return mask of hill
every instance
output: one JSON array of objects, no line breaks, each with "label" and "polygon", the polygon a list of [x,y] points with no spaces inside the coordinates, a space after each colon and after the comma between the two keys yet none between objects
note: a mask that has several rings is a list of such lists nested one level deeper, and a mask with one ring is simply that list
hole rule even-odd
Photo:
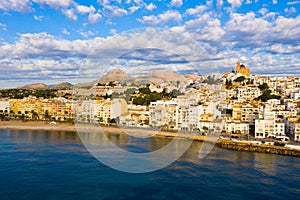
[{"label": "hill", "polygon": [[126,82],[133,81],[134,78],[130,76],[124,71],[122,69],[116,68],[114,69],[96,81],[99,83],[106,83],[112,81]]},{"label": "hill", "polygon": [[48,86],[43,83],[34,83],[32,84],[28,84],[17,88],[22,89],[48,89]]},{"label": "hill", "polygon": [[61,82],[61,83],[54,85],[48,87],[51,89],[69,89],[73,87],[73,85],[71,83],[67,82]]}]

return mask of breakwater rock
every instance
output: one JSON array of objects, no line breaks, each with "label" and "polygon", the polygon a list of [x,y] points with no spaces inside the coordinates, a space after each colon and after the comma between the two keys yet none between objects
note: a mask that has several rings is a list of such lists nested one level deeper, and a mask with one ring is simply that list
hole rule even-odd
[{"label": "breakwater rock", "polygon": [[271,145],[259,144],[259,145],[251,143],[240,142],[236,142],[229,140],[219,140],[216,145],[222,148],[233,150],[242,151],[258,152],[263,153],[268,153],[281,155],[285,155],[292,156],[300,158],[300,150],[294,149],[292,149],[288,147],[283,147]]}]

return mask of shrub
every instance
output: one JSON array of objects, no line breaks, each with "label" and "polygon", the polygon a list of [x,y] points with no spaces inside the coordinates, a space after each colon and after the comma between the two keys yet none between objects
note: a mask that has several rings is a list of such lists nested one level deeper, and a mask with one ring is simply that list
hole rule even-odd
[{"label": "shrub", "polygon": [[274,146],[279,146],[284,147],[286,145],[283,143],[279,142],[275,141],[277,142],[274,142]]}]

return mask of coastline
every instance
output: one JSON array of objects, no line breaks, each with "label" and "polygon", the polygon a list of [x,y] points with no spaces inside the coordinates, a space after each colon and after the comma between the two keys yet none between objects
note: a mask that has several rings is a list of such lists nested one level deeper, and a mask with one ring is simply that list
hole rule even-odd
[{"label": "coastline", "polygon": [[[214,144],[218,147],[231,150],[242,151],[256,152],[263,153],[268,153],[280,155],[286,155],[300,158],[300,149],[296,149],[289,147],[291,146],[280,147],[272,145],[254,144],[249,141],[243,141],[239,142],[228,139],[220,139],[215,137],[192,135],[180,133],[176,133],[161,131],[158,132],[150,129],[142,129],[129,127],[123,128],[111,127],[107,127],[101,126],[101,130],[108,133],[119,134],[126,134],[126,130],[130,130],[130,135],[134,136],[147,137],[151,136],[162,137],[181,138],[188,139],[196,141],[207,142]],[[25,122],[15,121],[5,121],[0,123],[0,129],[7,130],[42,130],[65,131],[69,131],[76,132],[79,130],[100,130],[99,127],[83,124],[76,125],[57,123],[59,124],[51,124],[44,122],[37,122],[29,121]]]},{"label": "coastline", "polygon": [[[44,122],[29,121],[25,122],[17,121],[5,121],[0,123],[0,129],[17,130],[42,130],[65,131],[73,131],[75,132],[79,130],[100,130],[99,127],[93,126],[94,125],[82,124],[75,125],[59,123],[55,124],[51,124]],[[156,131],[149,129],[142,129],[134,127],[119,128],[110,126],[101,126],[101,128],[104,132],[120,134],[126,134],[126,130],[130,130],[130,135],[144,137],[148,136],[169,137],[175,137],[195,140],[196,141],[205,141],[216,142],[216,138],[210,137],[201,136],[185,134],[181,133],[176,133],[161,131]]]}]

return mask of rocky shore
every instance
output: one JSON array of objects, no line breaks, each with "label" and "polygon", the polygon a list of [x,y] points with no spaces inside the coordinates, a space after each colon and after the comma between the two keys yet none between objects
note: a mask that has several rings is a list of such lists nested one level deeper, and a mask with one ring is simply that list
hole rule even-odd
[{"label": "rocky shore", "polygon": [[236,142],[229,139],[221,139],[215,144],[220,147],[231,150],[242,151],[256,152],[263,153],[268,153],[280,155],[285,155],[292,156],[300,158],[300,151],[299,149],[295,149],[285,146],[284,147],[271,145],[265,144],[257,144],[242,142]]}]

